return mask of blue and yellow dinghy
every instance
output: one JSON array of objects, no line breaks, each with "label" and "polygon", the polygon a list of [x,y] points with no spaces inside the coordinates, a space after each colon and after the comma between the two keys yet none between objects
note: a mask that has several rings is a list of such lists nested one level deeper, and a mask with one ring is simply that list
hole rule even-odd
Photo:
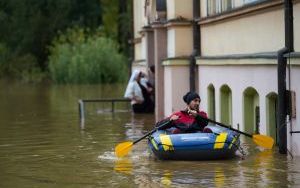
[{"label": "blue and yellow dinghy", "polygon": [[213,133],[201,133],[203,132],[195,133],[175,134],[171,134],[165,130],[161,130],[155,131],[152,135],[148,137],[148,144],[150,148],[158,159],[165,160],[205,160],[224,159],[233,158],[237,149],[239,148],[240,142],[239,138],[239,134],[229,129],[210,124],[211,125],[206,126],[211,129]]}]

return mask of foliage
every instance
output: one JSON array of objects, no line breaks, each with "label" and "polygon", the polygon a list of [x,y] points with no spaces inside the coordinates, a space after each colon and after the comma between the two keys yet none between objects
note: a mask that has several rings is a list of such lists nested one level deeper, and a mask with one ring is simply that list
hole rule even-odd
[{"label": "foliage", "polygon": [[61,35],[55,40],[50,48],[49,67],[51,77],[54,82],[59,83],[110,83],[123,81],[126,77],[126,72],[125,59],[122,55],[118,53],[118,48],[114,41],[98,34],[92,34],[88,31],[84,31],[83,29],[76,28],[74,29],[68,29],[66,33]]},{"label": "foliage", "polygon": [[102,23],[103,29],[103,33],[105,36],[117,41],[118,35],[118,1],[120,0],[101,0],[101,2],[103,6]]},{"label": "foliage", "polygon": [[36,58],[31,54],[25,54],[21,56],[17,56],[11,57],[10,54],[11,53],[5,46],[0,44],[0,75],[2,75],[0,78],[9,75],[15,79],[21,80],[27,82],[40,82],[45,79],[46,75],[38,66]]},{"label": "foliage", "polygon": [[130,8],[132,1],[122,0],[89,0],[87,1],[77,0],[0,0],[0,1],[0,77],[10,77],[28,80],[45,78],[48,70],[48,59],[50,51],[48,47],[61,31],[65,31],[68,28],[78,27],[81,28],[88,28],[94,32],[100,28],[102,35],[113,40],[118,43],[118,50],[128,57],[130,49],[128,42],[130,30],[125,30],[131,28],[130,16],[131,12],[128,8],[126,11],[119,9],[125,5]]},{"label": "foliage", "polygon": [[[28,75],[40,72],[36,70],[46,71],[47,65],[48,52],[47,47],[57,34],[57,31],[62,30],[73,25],[92,28],[97,28],[101,23],[101,8],[99,0],[91,0],[87,1],[75,0],[12,0],[6,1],[0,0],[0,37],[1,35],[0,42],[6,46],[6,58],[1,61],[0,77],[7,76],[19,79],[23,79],[23,75]],[[34,77],[39,75],[29,75]],[[35,68],[30,67],[35,65]]]},{"label": "foliage", "polygon": [[97,28],[100,23],[101,25],[101,10],[98,0],[80,1],[82,0],[12,0],[8,1],[1,1],[0,8],[1,12],[0,27],[0,32],[1,36],[7,36],[2,38],[0,42],[5,42],[8,47],[12,49],[13,55],[20,55],[29,53],[35,55],[42,68],[46,68],[44,64],[48,54],[46,48],[52,41],[58,30],[62,30],[73,25],[84,26],[92,28]]},{"label": "foliage", "polygon": [[132,28],[132,23],[133,25],[132,18],[132,0],[101,0],[102,10],[102,20],[103,32],[105,36],[111,38],[116,41],[118,41],[119,47],[119,51],[126,55],[128,58],[133,48],[129,45],[128,41],[133,37]]}]

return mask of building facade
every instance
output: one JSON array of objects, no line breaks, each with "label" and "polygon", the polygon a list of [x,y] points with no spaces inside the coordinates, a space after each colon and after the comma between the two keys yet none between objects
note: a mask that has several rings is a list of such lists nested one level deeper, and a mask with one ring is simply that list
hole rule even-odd
[{"label": "building facade", "polygon": [[[185,106],[181,97],[192,88],[199,92],[202,99],[201,109],[207,111],[210,118],[251,134],[259,133],[272,136],[280,146],[286,140],[287,151],[296,156],[300,156],[300,112],[300,84],[296,82],[300,79],[300,1],[264,0],[165,0],[134,0],[134,30],[135,60],[132,67],[134,69],[146,70],[148,66],[155,65],[156,105],[156,119],[160,119]],[[292,42],[292,49],[289,48],[282,53],[284,72],[279,72],[280,56],[279,51],[287,46],[287,40]],[[282,103],[287,110],[287,116],[284,115],[284,121],[278,121],[278,110],[282,109]],[[282,98],[280,80],[283,80],[289,97]],[[292,18],[287,25],[287,9]],[[287,7],[286,2],[290,2],[292,12]],[[288,30],[291,35],[286,35]]]}]

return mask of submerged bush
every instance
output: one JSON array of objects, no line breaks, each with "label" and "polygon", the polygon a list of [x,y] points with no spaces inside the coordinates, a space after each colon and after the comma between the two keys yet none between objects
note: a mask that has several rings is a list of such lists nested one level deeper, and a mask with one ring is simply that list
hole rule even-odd
[{"label": "submerged bush", "polygon": [[49,70],[51,78],[55,83],[80,83],[84,84],[89,83],[109,83],[120,82],[126,80],[127,71],[126,70],[126,61],[123,55],[118,52],[118,47],[113,40],[95,34],[91,35],[81,29],[69,29],[66,34],[62,34],[55,40],[50,48],[49,66]]}]

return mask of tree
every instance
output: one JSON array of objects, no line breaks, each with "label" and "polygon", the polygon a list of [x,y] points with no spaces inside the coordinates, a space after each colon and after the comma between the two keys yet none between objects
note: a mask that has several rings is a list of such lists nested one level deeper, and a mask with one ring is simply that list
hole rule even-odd
[{"label": "tree", "polygon": [[46,69],[46,61],[49,54],[48,53],[47,47],[56,35],[59,30],[63,30],[74,25],[96,29],[101,23],[101,6],[98,0],[88,0],[84,1],[80,0],[9,0],[11,1],[0,0],[0,35],[6,37],[1,37],[0,42],[5,44],[11,52],[11,56],[14,57],[22,56],[26,54],[31,54],[36,57],[39,65],[42,69]]}]

